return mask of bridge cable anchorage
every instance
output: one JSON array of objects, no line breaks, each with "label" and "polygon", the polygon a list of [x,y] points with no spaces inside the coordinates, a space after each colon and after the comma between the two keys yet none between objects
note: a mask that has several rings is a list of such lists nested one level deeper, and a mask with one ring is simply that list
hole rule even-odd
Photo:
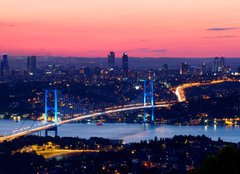
[{"label": "bridge cable anchorage", "polygon": [[[144,80],[144,106],[147,106],[149,102],[150,103],[151,115],[151,122],[154,122],[155,121],[154,110],[154,81],[152,80]],[[143,122],[146,123],[147,121],[147,112],[148,108],[145,107],[144,110],[144,117]]]},{"label": "bridge cable anchorage", "polygon": [[[52,128],[48,129],[45,130],[45,135],[48,136],[48,131],[53,131],[55,132],[55,136],[57,136],[58,118],[58,90],[56,89],[52,90],[45,90],[45,110],[44,121],[46,125],[48,122],[48,113],[49,111],[53,111],[54,113],[54,125],[56,125]],[[49,107],[48,104],[49,93],[53,93],[54,97],[54,107]]]}]

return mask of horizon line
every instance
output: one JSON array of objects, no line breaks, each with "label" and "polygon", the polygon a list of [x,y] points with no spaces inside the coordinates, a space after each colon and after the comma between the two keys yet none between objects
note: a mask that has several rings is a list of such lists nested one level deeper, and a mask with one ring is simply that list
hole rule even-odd
[{"label": "horizon line", "polygon": [[[149,58],[154,59],[209,59],[219,57],[223,57],[227,59],[239,59],[240,57],[240,56],[238,57],[232,57],[220,56],[204,57],[174,57],[168,56],[170,57],[147,57],[129,56],[129,58],[134,59],[145,59]],[[97,57],[98,56],[85,56],[87,57],[83,56],[66,56],[50,55],[38,55],[34,54],[26,55],[12,55],[6,54],[10,57],[25,57],[32,56],[43,57],[41,58],[45,57],[60,58],[78,58],[93,59],[106,58],[107,60],[107,56],[105,57],[101,56]],[[114,57],[117,59],[121,59],[123,57]]]}]

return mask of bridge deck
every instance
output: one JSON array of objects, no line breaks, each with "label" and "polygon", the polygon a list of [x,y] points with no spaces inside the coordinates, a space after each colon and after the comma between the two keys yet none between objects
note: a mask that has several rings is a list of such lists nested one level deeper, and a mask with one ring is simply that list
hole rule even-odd
[{"label": "bridge deck", "polygon": [[[99,116],[101,115],[114,113],[127,111],[134,110],[149,108],[151,108],[151,106],[134,106],[132,107],[128,107],[116,109],[109,110],[101,112],[86,115],[76,114],[75,113],[74,118],[71,119],[58,122],[58,126],[65,124],[67,124],[73,122],[79,121],[81,120],[90,118]],[[10,141],[19,137],[31,134],[45,130],[50,129],[56,126],[53,122],[52,124],[49,124],[36,128],[21,132],[9,135],[2,137],[0,137],[0,143],[4,141]],[[168,107],[172,105],[170,104],[161,104],[153,106],[156,108],[163,107]]]}]

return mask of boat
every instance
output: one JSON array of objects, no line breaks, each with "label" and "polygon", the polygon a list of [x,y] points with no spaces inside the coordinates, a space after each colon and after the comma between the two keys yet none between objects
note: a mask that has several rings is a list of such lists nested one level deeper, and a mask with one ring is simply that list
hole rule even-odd
[{"label": "boat", "polygon": [[98,126],[103,126],[102,122],[98,122],[97,125]]}]

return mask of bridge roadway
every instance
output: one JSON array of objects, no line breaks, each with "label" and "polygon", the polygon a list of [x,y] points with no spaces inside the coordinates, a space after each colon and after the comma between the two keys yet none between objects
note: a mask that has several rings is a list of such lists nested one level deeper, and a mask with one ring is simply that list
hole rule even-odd
[{"label": "bridge roadway", "polygon": [[218,80],[214,80],[207,82],[199,82],[187,83],[180,85],[175,88],[170,89],[176,94],[176,95],[178,99],[178,102],[185,102],[186,100],[185,90],[188,88],[195,87],[210,85],[218,84],[226,82],[240,82],[240,80],[233,79],[227,78],[228,79]]},{"label": "bridge roadway", "polygon": [[[74,118],[58,122],[58,126],[69,123],[79,121],[81,120],[99,116],[101,115],[114,113],[140,109],[151,108],[151,106],[145,106],[136,104],[136,105],[129,105],[132,106],[126,105],[126,106],[122,108],[116,107],[110,110],[108,110],[101,112],[93,113],[85,115],[77,114],[74,115]],[[0,143],[2,143],[4,141],[10,141],[19,137],[31,134],[45,130],[50,129],[55,127],[55,123],[51,123],[53,124],[48,124],[35,128],[25,131],[1,137],[0,138]],[[168,107],[172,105],[171,103],[162,103],[164,104],[159,104],[154,106],[155,108],[164,107]],[[114,109],[115,108],[117,108],[118,109]]]}]

